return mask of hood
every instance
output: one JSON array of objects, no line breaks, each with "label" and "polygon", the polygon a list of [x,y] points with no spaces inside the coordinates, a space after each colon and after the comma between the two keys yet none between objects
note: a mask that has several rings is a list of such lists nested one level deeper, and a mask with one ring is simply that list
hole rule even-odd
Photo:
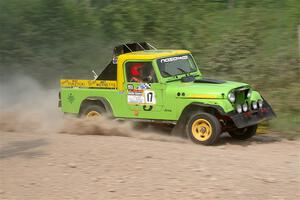
[{"label": "hood", "polygon": [[184,93],[184,95],[180,95],[181,97],[186,98],[211,98],[209,99],[222,98],[227,97],[227,94],[232,90],[238,88],[249,88],[251,87],[247,84],[238,82],[227,81],[223,81],[208,79],[204,79],[202,80],[198,80],[194,82],[187,82],[185,83],[180,81],[172,82],[168,83],[168,88],[173,92],[180,93],[180,94]]}]

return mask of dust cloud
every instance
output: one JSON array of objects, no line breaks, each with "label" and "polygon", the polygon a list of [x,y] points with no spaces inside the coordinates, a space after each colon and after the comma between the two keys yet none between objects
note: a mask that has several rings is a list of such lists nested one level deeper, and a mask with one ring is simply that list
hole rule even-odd
[{"label": "dust cloud", "polygon": [[46,88],[32,78],[20,76],[17,76],[5,82],[0,81],[0,92],[1,96],[0,101],[0,131],[17,132],[43,133],[48,134],[60,133],[82,135],[96,135],[133,137],[139,139],[178,142],[188,142],[185,140],[178,137],[165,135],[167,133],[150,128],[139,130],[133,128],[133,124],[129,122],[123,122],[103,117],[99,119],[80,119],[74,116],[65,116],[58,107],[58,89],[50,89]]}]

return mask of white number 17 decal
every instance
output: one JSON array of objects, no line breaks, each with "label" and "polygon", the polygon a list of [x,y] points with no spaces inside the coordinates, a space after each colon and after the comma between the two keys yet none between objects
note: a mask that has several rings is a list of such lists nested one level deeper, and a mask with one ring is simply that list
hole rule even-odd
[{"label": "white number 17 decal", "polygon": [[156,104],[155,94],[154,91],[149,90],[145,90],[147,91],[144,91],[145,99],[146,102],[144,103],[149,104]]}]

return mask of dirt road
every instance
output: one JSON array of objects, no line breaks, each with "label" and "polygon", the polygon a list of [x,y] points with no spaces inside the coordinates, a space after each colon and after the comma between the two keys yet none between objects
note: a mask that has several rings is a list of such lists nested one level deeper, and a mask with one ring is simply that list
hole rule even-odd
[{"label": "dirt road", "polygon": [[209,147],[196,145],[189,143],[177,141],[161,141],[129,137],[92,135],[77,135],[53,133],[40,133],[6,132],[2,131],[0,143],[0,199],[18,200],[69,199],[300,199],[300,178],[299,141],[286,141],[274,136],[257,136],[248,142],[237,142],[226,136],[217,146]]}]

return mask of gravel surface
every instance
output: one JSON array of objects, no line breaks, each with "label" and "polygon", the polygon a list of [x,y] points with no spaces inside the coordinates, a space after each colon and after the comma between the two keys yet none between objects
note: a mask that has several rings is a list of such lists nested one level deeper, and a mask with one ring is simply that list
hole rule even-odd
[{"label": "gravel surface", "polygon": [[214,199],[300,199],[300,153],[299,149],[300,141],[287,141],[275,136],[267,135],[256,136],[249,141],[245,142],[235,141],[225,135],[218,145],[209,147],[197,145],[184,141],[161,141],[157,139],[146,138],[94,135],[78,135],[54,133],[40,133],[14,132],[0,131],[0,200],[14,200],[85,199]]}]

